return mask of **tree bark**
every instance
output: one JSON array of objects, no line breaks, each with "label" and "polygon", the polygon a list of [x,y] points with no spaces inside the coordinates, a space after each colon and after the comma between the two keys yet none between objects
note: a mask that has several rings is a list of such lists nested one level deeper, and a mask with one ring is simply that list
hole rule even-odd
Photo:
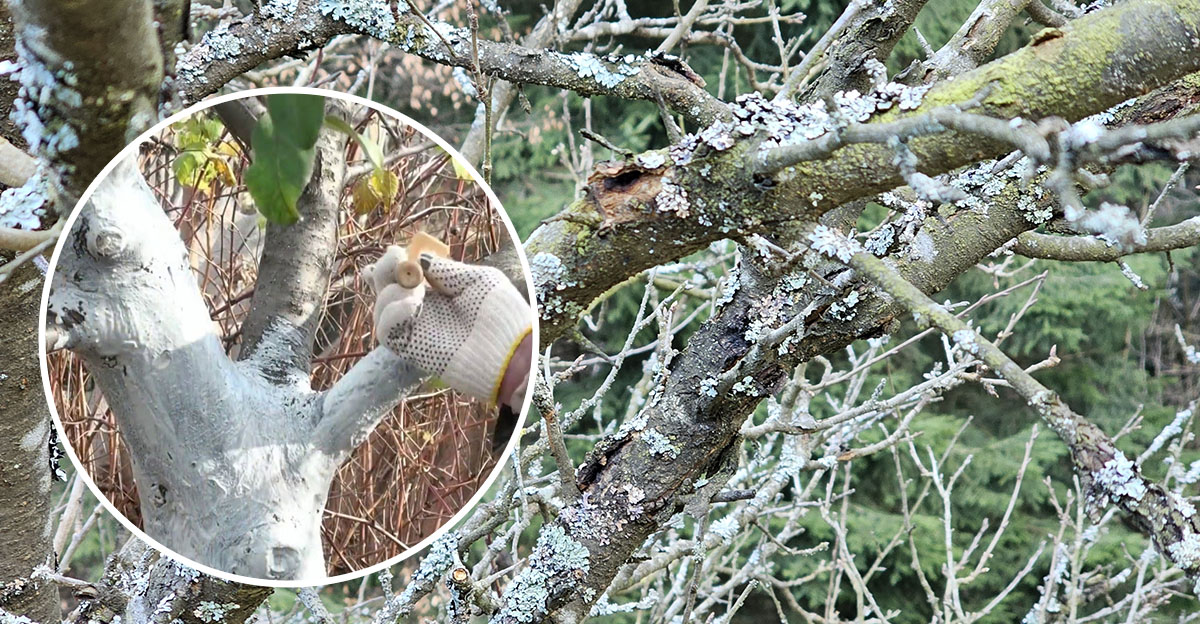
[{"label": "tree bark", "polygon": [[149,0],[68,0],[61,2],[20,1],[10,4],[17,22],[22,92],[16,115],[31,149],[54,172],[54,188],[61,197],[54,204],[64,214],[114,155],[157,119],[158,93],[163,80],[163,60],[154,23],[154,8]]},{"label": "tree bark", "polygon": [[[492,622],[504,623],[548,620],[581,621],[619,573],[638,578],[627,559],[666,521],[696,495],[695,482],[716,472],[740,443],[736,436],[744,420],[800,362],[839,350],[855,340],[885,334],[903,309],[873,288],[856,287],[840,264],[825,268],[822,283],[837,283],[831,290],[810,281],[810,287],[791,291],[782,280],[788,273],[765,271],[755,263],[743,261],[735,276],[732,299],[690,337],[661,388],[635,418],[597,446],[576,472],[583,498],[562,510],[549,532],[543,528],[528,575],[516,579],[505,592],[505,605],[521,605],[501,611]],[[1035,227],[1029,212],[1052,206],[1056,200],[1049,192],[1035,201],[1016,179],[990,202],[987,213],[963,210],[949,217],[948,226],[931,217],[922,228],[933,240],[935,262],[892,256],[902,276],[924,292],[934,293],[1016,236]],[[1141,123],[1194,113],[1200,98],[1200,76],[1194,75],[1149,95],[1120,112],[1120,122]],[[813,310],[784,355],[771,348],[750,358],[753,344],[745,337],[756,317],[789,319],[808,308]],[[851,289],[859,291],[860,299],[848,321],[827,315],[827,310]],[[735,370],[744,390],[707,394],[700,388]],[[540,577],[548,592],[538,592],[534,579]]]},{"label": "tree bark", "polygon": [[0,401],[0,512],[0,586],[0,609],[41,622],[56,622],[60,617],[57,585],[33,578],[35,567],[56,565],[52,543],[50,442],[51,424],[40,382],[40,372],[37,355],[39,348],[36,330],[42,281],[36,268],[28,264],[13,276],[11,286],[0,293]]}]

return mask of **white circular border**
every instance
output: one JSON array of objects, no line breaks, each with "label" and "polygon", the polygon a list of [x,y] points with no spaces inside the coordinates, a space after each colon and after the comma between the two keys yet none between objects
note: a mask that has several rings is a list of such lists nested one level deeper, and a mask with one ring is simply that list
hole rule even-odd
[{"label": "white circular border", "polygon": [[[529,295],[535,292],[530,266],[520,239],[502,203],[474,166],[464,158],[459,151],[422,124],[395,110],[362,97],[326,89],[302,87],[270,87],[245,90],[204,100],[156,123],[118,153],[89,185],[65,221],[61,236],[56,244],[44,282],[38,320],[39,358],[44,394],[62,445],[79,475],[104,507],[130,532],[162,553],[196,570],[221,579],[246,584],[279,588],[297,588],[322,586],[354,580],[399,563],[424,549],[465,519],[488,491],[500,474],[517,445],[531,405],[533,388],[530,384],[510,440],[487,478],[464,507],[426,538],[393,558],[354,572],[331,577],[297,580],[271,580],[238,575],[215,569],[182,556],[139,529],[114,506],[84,469],[68,439],[52,395],[48,373],[48,354],[45,348],[46,311],[53,275],[62,249],[83,205],[118,162],[134,153],[147,138],[160,132],[169,125],[223,102],[273,94],[305,94],[341,100],[372,109],[379,113],[399,120],[415,128],[464,166],[474,182],[480,185],[488,199],[498,207],[509,235],[518,253]],[[538,353],[540,336],[536,305],[531,302],[534,320],[532,334],[534,354]],[[536,358],[531,358],[530,381],[536,373]]]}]

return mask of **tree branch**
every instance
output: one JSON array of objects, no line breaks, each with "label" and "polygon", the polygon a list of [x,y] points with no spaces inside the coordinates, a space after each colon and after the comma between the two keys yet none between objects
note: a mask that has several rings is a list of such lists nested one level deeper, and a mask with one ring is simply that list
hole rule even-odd
[{"label": "tree branch", "polygon": [[0,463],[0,504],[0,547],[6,555],[0,558],[0,609],[29,617],[37,622],[58,622],[60,613],[56,586],[30,578],[36,567],[54,565],[50,530],[52,469],[50,463],[51,422],[45,401],[38,390],[38,340],[32,328],[37,321],[41,275],[34,267],[27,265],[17,271],[13,278],[23,287],[3,289],[0,294],[0,358],[4,361],[0,392],[4,398],[0,403]]},{"label": "tree branch", "polygon": [[1061,236],[1027,232],[1021,234],[1012,249],[1015,253],[1032,258],[1066,261],[1088,261],[1111,262],[1131,254],[1163,252],[1200,245],[1200,217],[1193,217],[1178,224],[1145,230],[1147,240],[1143,243],[1135,243],[1127,248],[1114,245],[1103,239],[1095,236]]},{"label": "tree branch", "polygon": [[[270,329],[275,337],[287,337],[287,353],[271,352],[269,361],[261,361],[268,371],[280,379],[297,372],[307,378],[315,333],[321,314],[337,247],[337,224],[346,171],[344,134],[329,128],[323,128],[316,144],[316,160],[311,179],[296,203],[301,219],[292,225],[270,224],[267,229],[250,311],[242,325],[242,346],[239,359],[255,359],[265,333]],[[344,116],[347,112],[339,107],[332,114]]]},{"label": "tree branch", "polygon": [[[842,204],[899,186],[905,180],[893,163],[894,150],[886,146],[858,145],[841,148],[824,160],[798,164],[779,173],[774,184],[754,177],[744,166],[770,130],[753,126],[753,135],[745,137],[730,124],[720,124],[672,149],[669,162],[664,152],[650,152],[635,160],[644,164],[597,172],[589,180],[594,191],[536,229],[527,242],[542,311],[541,336],[545,342],[558,338],[595,299],[630,276],[655,265],[681,257],[731,233],[764,231],[776,223],[822,214]],[[1001,119],[1036,119],[1054,115],[1073,120],[1095,113],[1200,69],[1200,25],[1191,17],[1200,12],[1200,0],[1135,0],[1077,19],[1071,28],[929,90],[921,107],[958,105],[987,90],[975,113]],[[1009,145],[993,140],[965,140],[954,132],[911,140],[909,147],[924,173],[932,175],[1007,152]],[[900,111],[896,105],[873,121],[884,124],[922,113]],[[608,191],[619,177],[616,194]],[[1097,49],[1111,50],[1107,55],[1094,54]]]},{"label": "tree branch", "polygon": [[[520,43],[525,47],[531,49],[540,49],[549,47],[558,35],[558,24],[573,15],[581,4],[581,0],[561,0],[555,2],[550,12],[541,18],[526,37]],[[476,164],[482,161],[486,134],[492,130],[486,127],[486,111],[479,111],[460,147],[460,151],[468,162]],[[516,97],[519,86],[505,80],[497,80],[492,84],[491,92],[493,116],[493,125],[498,124]]]},{"label": "tree branch", "polygon": [[24,2],[11,4],[19,36],[18,50],[21,68],[18,77],[24,89],[15,111],[31,151],[47,165],[60,203],[56,208],[64,214],[104,166],[131,139],[156,120],[159,89],[163,79],[163,61],[154,24],[153,6],[149,0],[131,0],[115,3],[85,1],[64,3]]},{"label": "tree branch", "polygon": [[832,96],[836,91],[853,89],[864,93],[873,86],[873,77],[865,60],[871,58],[881,63],[887,60],[895,46],[910,28],[927,0],[903,0],[886,4],[872,3],[867,7],[861,9],[838,42],[827,54],[827,67],[803,94],[802,101],[816,101]]},{"label": "tree branch", "polygon": [[20,187],[35,173],[37,166],[36,159],[14,146],[4,138],[0,136],[0,183],[10,187]]},{"label": "tree branch", "polygon": [[1074,411],[1055,393],[1040,383],[975,329],[932,300],[882,260],[865,251],[853,254],[849,264],[912,313],[922,324],[939,328],[961,348],[979,358],[1016,390],[1070,449],[1076,471],[1082,480],[1093,511],[1110,503],[1119,507],[1138,530],[1150,537],[1163,556],[1182,569],[1200,586],[1200,516],[1189,503],[1141,475],[1137,466],[1122,453],[1102,430]]},{"label": "tree branch", "polygon": [[923,69],[912,76],[921,82],[937,80],[975,68],[988,59],[1013,21],[1029,4],[1031,0],[982,0],[956,33],[930,58],[923,63]]},{"label": "tree branch", "polygon": [[[800,290],[790,289],[785,281],[792,273],[782,270],[769,277],[754,263],[744,263],[730,276],[729,299],[688,341],[657,392],[670,401],[650,401],[615,435],[601,441],[577,471],[583,499],[564,508],[552,526],[564,529],[559,541],[566,545],[581,544],[588,553],[586,575],[551,601],[537,604],[534,613],[557,613],[582,619],[636,550],[688,499],[695,481],[710,472],[731,446],[745,419],[766,396],[772,394],[798,364],[841,349],[855,340],[885,334],[902,312],[896,302],[872,289],[855,289],[860,295],[849,316],[837,317],[828,312],[833,303],[843,300],[852,283],[829,272],[824,281],[813,280]],[[932,239],[932,259],[912,257],[904,249],[889,255],[906,279],[927,293],[936,292],[1015,236],[1036,226],[1033,215],[1055,204],[1053,196],[1032,197],[1017,176],[998,192],[988,195],[988,211],[962,210],[948,217],[948,227],[932,216],[920,228]],[[1193,110],[1200,95],[1200,80],[1190,79],[1157,92],[1120,111],[1123,122],[1184,114]],[[763,316],[778,318],[780,324],[790,322],[799,313],[805,314],[786,350],[760,348],[754,361],[747,359],[752,347],[746,336],[748,327]],[[740,384],[738,391],[707,393],[702,388],[717,384],[716,371],[728,371],[737,367]],[[534,272],[548,270],[534,258]],[[838,288],[828,289],[829,277],[838,282]],[[763,292],[787,295],[763,299]],[[542,572],[562,564],[553,561]],[[653,441],[669,440],[666,447]]]},{"label": "tree branch", "polygon": [[[413,13],[400,13],[398,22],[385,2],[334,9],[315,0],[300,0],[293,14],[280,19],[258,12],[210,32],[179,61],[178,69],[185,101],[197,101],[239,75],[270,59],[319,45],[336,35],[351,33],[366,34],[394,45],[407,52],[444,65],[473,69],[472,38],[470,30],[434,21],[435,34]],[[586,53],[565,54],[548,50],[538,50],[504,42],[478,41],[480,68],[485,74],[518,84],[534,84],[563,88],[586,96],[601,95],[652,101],[663,98],[672,109],[698,125],[705,125],[724,115],[726,107],[679,69],[654,57],[633,57],[607,59]]]},{"label": "tree branch", "polygon": [[423,373],[386,347],[378,346],[350,368],[321,398],[319,420],[312,434],[315,445],[341,462],[366,438],[375,427],[424,377]]}]

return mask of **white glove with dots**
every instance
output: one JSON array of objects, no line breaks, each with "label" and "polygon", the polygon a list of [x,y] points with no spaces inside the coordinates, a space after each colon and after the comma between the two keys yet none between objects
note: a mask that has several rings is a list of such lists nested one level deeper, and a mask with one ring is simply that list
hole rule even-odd
[{"label": "white glove with dots", "polygon": [[[498,396],[509,365],[522,342],[531,334],[533,319],[532,308],[502,272],[494,268],[464,264],[423,251],[418,259],[423,280],[416,281],[413,288],[400,283],[414,283],[409,273],[414,270],[404,249],[392,245],[374,266],[367,268],[366,274],[373,284],[377,296],[374,311],[376,338],[388,348],[462,393],[495,404],[506,397]],[[514,397],[518,401],[524,396],[521,392]]]}]

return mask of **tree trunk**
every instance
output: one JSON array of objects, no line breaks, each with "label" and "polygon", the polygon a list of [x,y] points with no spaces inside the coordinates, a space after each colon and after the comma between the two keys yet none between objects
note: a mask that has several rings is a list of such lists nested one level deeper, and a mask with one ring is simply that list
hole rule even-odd
[{"label": "tree trunk", "polygon": [[[255,578],[315,580],[326,576],[319,529],[326,497],[338,465],[419,378],[416,370],[384,348],[375,349],[327,392],[314,392],[309,384],[307,347],[323,295],[328,275],[317,270],[308,276],[318,285],[315,295],[298,283],[275,289],[256,302],[245,323],[270,315],[244,360],[235,363],[226,356],[191,270],[180,237],[131,162],[115,169],[82,210],[54,274],[49,319],[67,330],[67,346],[83,358],[111,406],[130,451],[147,534],[179,554],[219,570]],[[293,271],[305,257],[331,255],[336,245],[333,227],[344,174],[343,136],[326,131],[318,142],[318,164],[301,201],[302,221],[267,235],[271,239],[319,240],[319,244],[270,247],[263,255],[292,256],[260,266],[259,283],[279,284],[279,272]],[[305,228],[323,230],[317,239],[302,236]]]},{"label": "tree trunk", "polygon": [[36,323],[42,280],[37,269],[28,264],[10,279],[11,286],[0,293],[0,394],[0,456],[5,460],[0,463],[0,553],[0,609],[41,622],[59,621],[57,587],[30,577],[37,566],[55,566],[52,542],[49,449],[51,425],[40,383]]}]

